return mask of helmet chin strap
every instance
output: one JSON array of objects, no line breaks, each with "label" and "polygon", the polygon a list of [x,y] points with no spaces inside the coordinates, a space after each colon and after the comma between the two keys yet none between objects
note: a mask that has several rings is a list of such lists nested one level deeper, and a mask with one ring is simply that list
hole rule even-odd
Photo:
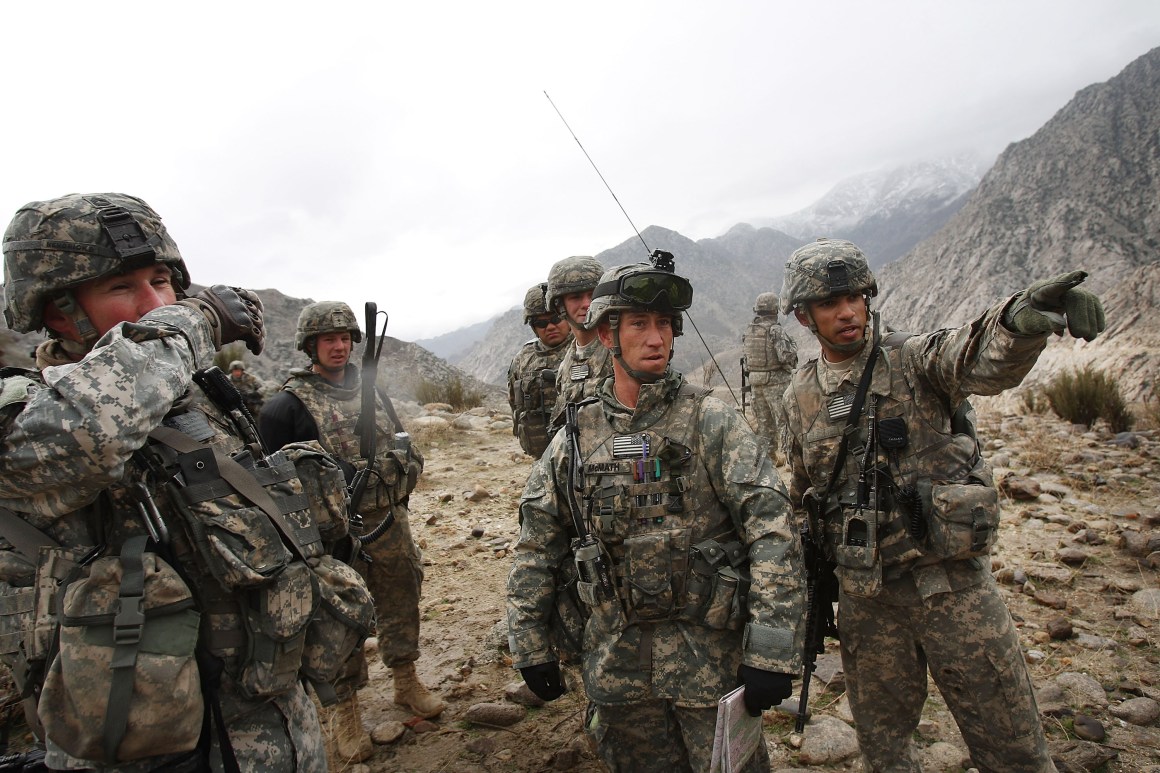
[{"label": "helmet chin strap", "polygon": [[[66,289],[52,301],[60,311],[72,321],[80,339],[80,343],[83,347],[82,351],[87,351],[96,341],[99,337],[97,331],[86,313],[77,301],[71,290]],[[67,340],[63,339],[66,351],[70,349]]]},{"label": "helmet chin strap", "polygon": [[[826,343],[831,349],[845,354],[856,353],[865,345],[869,331],[870,325],[866,325],[862,339],[846,343],[836,343],[820,334],[815,321],[809,309],[807,304],[802,304],[801,309],[808,322],[808,328],[815,336]],[[864,295],[868,321],[872,316],[869,297]]]},{"label": "helmet chin strap", "polygon": [[[611,354],[625,372],[642,384],[650,384],[658,382],[663,379],[664,374],[655,374],[639,371],[630,367],[623,357],[619,337],[619,312],[609,312],[608,317],[614,345],[610,349]],[[671,362],[674,350],[670,347],[669,361]]]}]

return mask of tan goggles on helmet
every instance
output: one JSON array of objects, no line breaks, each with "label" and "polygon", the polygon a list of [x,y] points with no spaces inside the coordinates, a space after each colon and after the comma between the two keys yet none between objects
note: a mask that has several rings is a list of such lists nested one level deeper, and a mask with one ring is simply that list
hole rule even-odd
[{"label": "tan goggles on helmet", "polygon": [[593,298],[608,295],[617,295],[632,304],[656,311],[684,311],[692,305],[692,288],[690,283],[684,278],[671,273],[660,271],[646,272],[625,275],[612,282],[607,282],[597,286],[593,293]]}]

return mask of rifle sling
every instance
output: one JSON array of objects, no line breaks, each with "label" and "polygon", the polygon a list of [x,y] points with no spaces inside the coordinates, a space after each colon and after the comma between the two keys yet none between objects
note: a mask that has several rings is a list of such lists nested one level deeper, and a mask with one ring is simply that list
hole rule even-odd
[{"label": "rifle sling", "polygon": [[880,347],[880,341],[876,339],[858,385],[850,411],[848,419],[845,426],[833,469],[822,498],[823,501],[828,498],[843,467],[848,449],[849,438],[853,432],[860,417]]}]

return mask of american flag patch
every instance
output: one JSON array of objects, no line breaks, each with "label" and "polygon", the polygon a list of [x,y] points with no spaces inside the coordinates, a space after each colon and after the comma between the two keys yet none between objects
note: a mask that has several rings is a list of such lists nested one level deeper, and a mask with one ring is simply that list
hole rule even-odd
[{"label": "american flag patch", "polygon": [[574,382],[583,381],[588,378],[590,371],[589,367],[587,363],[571,365],[570,370],[570,379]]},{"label": "american flag patch", "polygon": [[831,421],[837,421],[845,419],[849,416],[854,400],[855,394],[849,394],[835,396],[829,403],[827,409],[828,416]]},{"label": "american flag patch", "polygon": [[614,436],[613,441],[613,458],[641,458],[644,452],[645,444],[644,436],[641,434],[623,435]]}]

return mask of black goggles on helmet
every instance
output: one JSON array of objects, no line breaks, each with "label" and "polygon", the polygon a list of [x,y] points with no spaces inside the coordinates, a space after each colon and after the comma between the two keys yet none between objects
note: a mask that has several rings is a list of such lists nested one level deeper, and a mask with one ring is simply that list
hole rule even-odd
[{"label": "black goggles on helmet", "polygon": [[558,324],[562,318],[558,313],[551,316],[543,318],[534,318],[528,321],[533,328],[540,329],[546,329],[547,326]]},{"label": "black goggles on helmet", "polygon": [[593,297],[615,295],[635,306],[639,306],[648,310],[664,312],[680,312],[688,309],[691,305],[693,291],[690,283],[683,277],[664,271],[642,271],[622,276],[612,281],[599,284],[593,292]]}]

